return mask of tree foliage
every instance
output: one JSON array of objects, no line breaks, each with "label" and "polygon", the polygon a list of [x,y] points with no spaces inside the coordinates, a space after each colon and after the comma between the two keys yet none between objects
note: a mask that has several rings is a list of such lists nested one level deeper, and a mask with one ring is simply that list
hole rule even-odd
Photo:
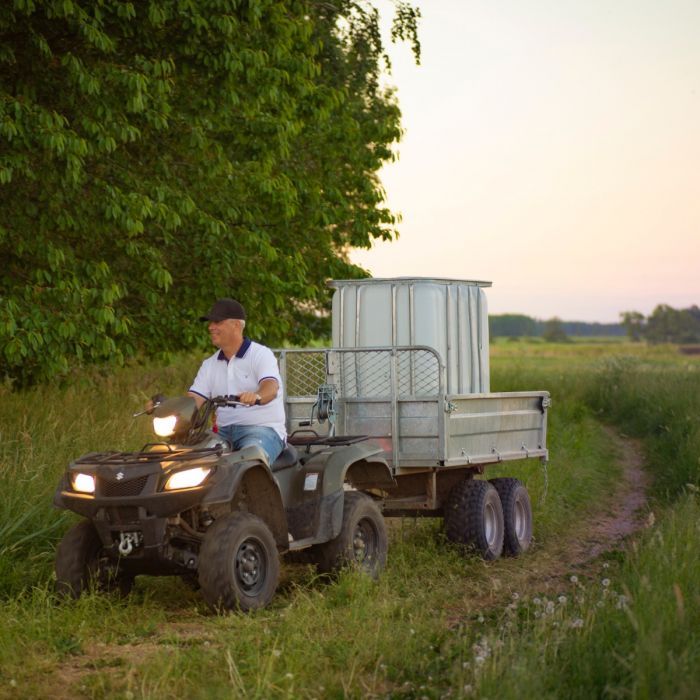
[{"label": "tree foliage", "polygon": [[[0,372],[22,384],[46,379],[85,361],[118,361],[135,354],[190,348],[204,342],[201,326],[192,321],[219,296],[238,296],[249,310],[251,333],[271,343],[306,341],[310,319],[328,304],[327,278],[359,277],[366,273],[348,261],[348,249],[395,236],[395,216],[387,209],[377,173],[401,135],[400,112],[392,92],[381,86],[380,73],[386,60],[377,11],[369,2],[280,0],[11,0],[0,6],[0,194],[4,214],[0,227]],[[398,1],[393,36],[411,39],[417,52],[417,10]]]},{"label": "tree foliage", "polygon": [[644,338],[651,343],[700,343],[700,308],[693,306],[687,309],[675,309],[666,304],[662,304],[657,306],[646,320],[644,328]]},{"label": "tree foliage", "polygon": [[549,342],[569,342],[570,340],[566,333],[562,321],[557,317],[553,317],[545,322],[542,335],[543,339]]}]

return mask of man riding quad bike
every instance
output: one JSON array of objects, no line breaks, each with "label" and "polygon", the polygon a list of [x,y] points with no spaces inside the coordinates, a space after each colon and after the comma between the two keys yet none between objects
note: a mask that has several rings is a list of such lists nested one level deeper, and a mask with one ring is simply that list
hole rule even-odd
[{"label": "man riding quad bike", "polygon": [[221,396],[205,400],[199,409],[191,396],[154,401],[153,416],[154,430],[164,441],[146,444],[139,452],[92,452],[72,462],[62,477],[54,497],[55,506],[73,511],[85,518],[68,531],[57,548],[55,567],[58,592],[77,597],[91,586],[104,590],[115,589],[127,594],[137,574],[178,575],[198,582],[206,602],[217,610],[249,610],[267,605],[275,593],[279,571],[279,555],[289,552],[329,573],[351,563],[376,577],[386,562],[387,540],[384,520],[373,494],[395,484],[379,447],[361,436],[317,436],[312,430],[291,439],[300,450],[289,444],[271,466],[264,451],[254,444],[234,451],[228,442],[209,428],[212,412],[219,407],[241,407],[236,396]]}]

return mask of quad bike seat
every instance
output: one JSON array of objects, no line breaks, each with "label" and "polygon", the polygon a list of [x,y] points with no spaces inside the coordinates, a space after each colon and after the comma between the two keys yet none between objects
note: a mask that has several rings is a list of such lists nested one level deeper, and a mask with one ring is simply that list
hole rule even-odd
[{"label": "quad bike seat", "polygon": [[271,470],[274,472],[290,467],[297,463],[298,459],[298,455],[294,446],[288,443],[283,450],[271,466]]}]

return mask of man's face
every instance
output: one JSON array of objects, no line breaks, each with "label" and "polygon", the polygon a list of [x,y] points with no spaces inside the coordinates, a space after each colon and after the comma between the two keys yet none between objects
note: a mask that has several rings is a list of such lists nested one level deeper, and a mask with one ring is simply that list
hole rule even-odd
[{"label": "man's face", "polygon": [[241,334],[239,321],[234,319],[227,319],[220,321],[209,321],[208,328],[213,345],[220,348],[232,345],[239,340]]}]

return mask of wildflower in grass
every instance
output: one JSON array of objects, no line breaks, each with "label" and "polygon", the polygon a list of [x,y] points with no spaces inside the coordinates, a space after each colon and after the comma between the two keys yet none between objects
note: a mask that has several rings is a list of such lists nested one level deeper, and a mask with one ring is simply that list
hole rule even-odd
[{"label": "wildflower in grass", "polygon": [[629,600],[626,595],[620,595],[617,600],[616,603],[616,607],[617,609],[621,609],[625,608],[628,604]]},{"label": "wildflower in grass", "polygon": [[534,597],[533,599],[533,603],[538,606],[542,604],[542,602],[540,598],[538,597]]},{"label": "wildflower in grass", "polygon": [[538,610],[534,612],[534,616],[536,619],[541,617],[542,613]]},{"label": "wildflower in grass", "polygon": [[601,584],[604,588],[608,588],[610,584],[610,579],[606,578],[604,578],[603,580],[602,578]]},{"label": "wildflower in grass", "polygon": [[478,622],[480,623],[484,623],[485,619],[481,614],[478,618]]},{"label": "wildflower in grass", "polygon": [[579,618],[577,618],[573,620],[571,624],[572,628],[582,628],[584,623],[583,619]]},{"label": "wildflower in grass", "polygon": [[292,673],[288,672],[285,675],[285,679],[286,679],[290,680],[294,678],[294,676]]},{"label": "wildflower in grass", "polygon": [[464,693],[467,694],[467,695],[472,693],[473,691],[472,685],[466,684],[463,688]]},{"label": "wildflower in grass", "polygon": [[519,593],[515,592],[513,592],[512,595],[512,599],[515,601],[519,600],[520,597]]},{"label": "wildflower in grass", "polygon": [[567,603],[567,599],[566,596],[562,595],[561,594],[558,598],[558,602],[562,605],[564,605]]},{"label": "wildflower in grass", "polygon": [[577,576],[576,575],[572,575],[570,578],[571,583],[576,584],[578,584],[579,580]]},{"label": "wildflower in grass", "polygon": [[604,569],[608,569],[609,568],[609,564],[608,562],[604,562],[602,565],[603,570]]},{"label": "wildflower in grass", "polygon": [[273,649],[272,654],[276,657],[280,657],[282,653],[282,651],[278,649]]},{"label": "wildflower in grass", "polygon": [[474,660],[477,665],[481,665],[485,662],[486,658],[483,656],[476,656]]},{"label": "wildflower in grass", "polygon": [[545,613],[550,614],[554,612],[555,606],[553,602],[551,601],[547,601],[545,608]]},{"label": "wildflower in grass", "polygon": [[471,665],[470,662],[466,661],[462,663],[463,670],[464,669],[469,669]]}]

